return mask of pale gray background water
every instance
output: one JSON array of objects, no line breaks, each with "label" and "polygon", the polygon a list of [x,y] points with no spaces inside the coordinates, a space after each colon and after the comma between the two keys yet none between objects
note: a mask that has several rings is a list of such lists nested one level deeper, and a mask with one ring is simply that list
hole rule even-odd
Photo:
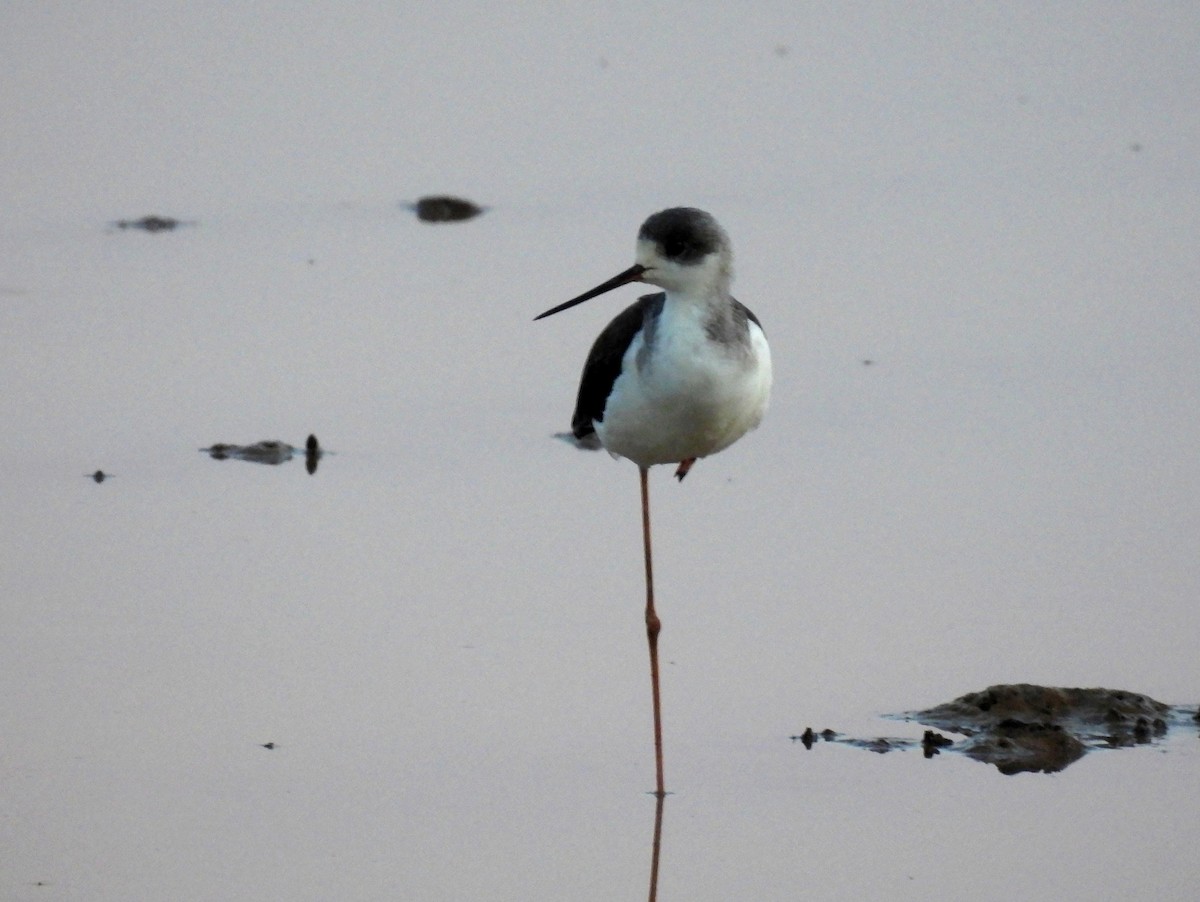
[{"label": "pale gray background water", "polygon": [[[547,11],[455,2],[421,14],[398,6],[274,5],[238,11],[163,3],[113,7],[18,3],[0,9],[0,504],[0,896],[41,900],[417,899],[614,900],[644,895],[650,857],[653,780],[635,468],[549,439],[568,424],[579,369],[593,336],[636,290],[534,325],[532,316],[629,265],[640,220],[665,205],[700,205],[726,225],[737,250],[736,294],[762,318],[777,361],[774,404],[762,428],[674,485],[665,467],[654,475],[668,782],[660,899],[1192,898],[1197,881],[1196,733],[1153,748],[1092,754],[1060,775],[1007,777],[974,762],[789,743],[807,724],[869,735],[920,730],[875,719],[1007,680],[1130,688],[1176,704],[1197,702],[1200,563],[1198,228],[1200,224],[1200,11],[1192,4],[592,4]],[[273,438],[301,443],[311,430],[333,451],[317,472],[209,460],[198,447]],[[434,191],[459,192],[493,208],[460,226],[423,226],[397,204]],[[150,213],[197,220],[197,226],[161,235],[105,230],[108,221]],[[82,477],[99,467],[118,475],[100,486]]]}]

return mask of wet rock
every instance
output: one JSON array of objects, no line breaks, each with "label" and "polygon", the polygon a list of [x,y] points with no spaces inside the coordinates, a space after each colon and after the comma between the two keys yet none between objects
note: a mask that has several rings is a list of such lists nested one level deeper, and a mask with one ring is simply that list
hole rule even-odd
[{"label": "wet rock", "polygon": [[424,196],[411,206],[421,221],[435,223],[463,221],[471,219],[484,212],[484,208],[468,200],[448,195]]}]

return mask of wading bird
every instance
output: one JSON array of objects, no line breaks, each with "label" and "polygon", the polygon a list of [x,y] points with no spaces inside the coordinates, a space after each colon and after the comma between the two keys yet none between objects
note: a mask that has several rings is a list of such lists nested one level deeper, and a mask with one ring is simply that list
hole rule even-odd
[{"label": "wading bird", "polygon": [[655,464],[677,464],[676,477],[682,481],[697,460],[725,449],[759,424],[768,406],[772,377],[771,357],[765,335],[755,314],[731,296],[732,252],[727,234],[710,214],[693,208],[669,208],[647,218],[637,235],[636,264],[595,288],[536,317],[542,319],[631,282],[645,282],[664,291],[644,296],[615,317],[595,340],[583,370],[571,432],[561,435],[583,449],[601,449],[632,461],[639,467],[646,588],[645,620],[649,647],[653,701],[657,796],[665,796],[657,641],[661,626],[654,604],[648,481],[648,469]]}]

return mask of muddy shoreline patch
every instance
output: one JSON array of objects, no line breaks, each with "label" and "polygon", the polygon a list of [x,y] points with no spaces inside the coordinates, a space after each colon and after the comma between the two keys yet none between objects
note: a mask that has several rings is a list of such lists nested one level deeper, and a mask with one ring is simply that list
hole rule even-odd
[{"label": "muddy shoreline patch", "polygon": [[[887,737],[864,738],[845,735],[829,729],[815,732],[810,728],[792,738],[811,750],[819,742],[835,742],[880,753],[920,747],[927,759],[946,751],[963,754],[975,760],[994,765],[1004,774],[1059,772],[1082,757],[1090,750],[1124,748],[1152,744],[1164,738],[1172,728],[1196,727],[1200,720],[1196,706],[1170,706],[1141,693],[1122,690],[1046,687],[1029,684],[1008,684],[992,686],[925,710],[889,715],[890,719],[914,722],[931,727],[921,740]],[[959,734],[960,739],[944,735],[936,730]]]}]

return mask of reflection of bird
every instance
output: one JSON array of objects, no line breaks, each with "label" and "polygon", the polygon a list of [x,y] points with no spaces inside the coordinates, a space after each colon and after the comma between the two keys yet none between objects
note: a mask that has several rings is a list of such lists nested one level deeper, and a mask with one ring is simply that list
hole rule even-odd
[{"label": "reflection of bird", "polygon": [[658,795],[664,794],[657,646],[660,623],[654,609],[647,473],[652,464],[677,464],[676,476],[682,481],[696,460],[723,450],[759,424],[767,408],[772,378],[770,354],[763,330],[754,314],[729,294],[733,256],[728,236],[711,215],[692,208],[672,208],[649,216],[638,233],[636,264],[603,284],[538,316],[544,318],[633,281],[659,286],[664,292],[644,296],[613,319],[595,341],[584,367],[570,434],[563,435],[582,448],[602,448],[639,465],[647,594],[646,620],[651,662]]}]

